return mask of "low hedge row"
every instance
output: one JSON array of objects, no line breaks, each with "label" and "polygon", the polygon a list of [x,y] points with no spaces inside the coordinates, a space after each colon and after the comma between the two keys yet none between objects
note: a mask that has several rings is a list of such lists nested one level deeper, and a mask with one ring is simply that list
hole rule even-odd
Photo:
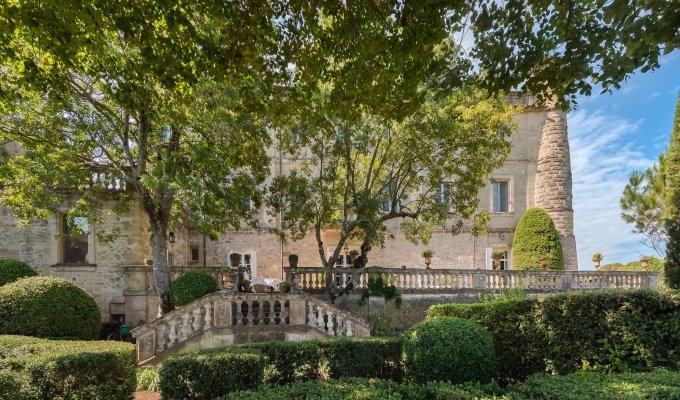
[{"label": "low hedge row", "polygon": [[132,398],[136,385],[136,356],[134,346],[127,343],[104,341],[85,341],[51,340],[20,336],[0,336],[0,398],[18,400],[68,399],[73,400],[114,400]]},{"label": "low hedge row", "polygon": [[478,385],[454,385],[446,383],[436,382],[421,385],[410,383],[399,383],[392,381],[353,379],[325,381],[300,382],[284,387],[266,386],[257,390],[239,391],[230,394],[220,400],[291,400],[295,399],[318,400],[354,399],[361,400],[396,399],[407,400],[493,400],[635,400],[680,399],[680,372],[672,372],[664,370],[657,370],[646,373],[633,373],[607,374],[596,372],[581,372],[564,376],[532,375],[523,385],[502,388],[496,384]]},{"label": "low hedge row", "polygon": [[162,364],[159,370],[159,386],[163,400],[186,400],[191,399],[210,400],[234,391],[256,388],[262,383],[264,368],[264,356],[254,351],[225,351],[218,349],[210,349],[171,357]]},{"label": "low hedge row", "polygon": [[401,380],[401,369],[400,364],[402,348],[402,341],[400,337],[384,338],[344,338],[295,342],[279,342],[275,341],[234,346],[237,349],[251,349],[261,352],[265,357],[266,368],[264,382],[282,385],[301,380],[321,378],[369,377]]},{"label": "low hedge row", "polygon": [[521,380],[533,373],[546,371],[563,374],[582,369],[599,369],[611,372],[644,371],[657,367],[677,368],[680,362],[680,293],[664,293],[652,290],[618,290],[572,293],[536,298],[516,299],[466,305],[458,304],[432,306],[428,311],[428,317],[453,316],[472,320],[485,326],[494,337],[497,361],[504,378],[511,380]]}]

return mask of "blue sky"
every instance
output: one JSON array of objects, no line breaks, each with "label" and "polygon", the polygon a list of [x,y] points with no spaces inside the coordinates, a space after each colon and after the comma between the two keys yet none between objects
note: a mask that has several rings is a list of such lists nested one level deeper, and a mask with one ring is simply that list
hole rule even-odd
[{"label": "blue sky", "polygon": [[605,262],[627,262],[639,259],[643,254],[654,255],[654,251],[641,244],[638,235],[631,233],[631,226],[623,222],[620,216],[619,198],[631,172],[644,169],[653,163],[668,144],[680,83],[680,50],[661,58],[661,69],[643,74],[639,73],[623,83],[621,89],[612,93],[578,98],[579,108],[568,115],[574,190],[574,203],[575,231],[580,269],[592,269],[591,257],[595,251],[603,252]]}]

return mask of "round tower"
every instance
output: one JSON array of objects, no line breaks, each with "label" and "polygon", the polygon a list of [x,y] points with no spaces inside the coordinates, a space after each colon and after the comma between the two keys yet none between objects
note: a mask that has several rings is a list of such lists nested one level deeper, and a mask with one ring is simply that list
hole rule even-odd
[{"label": "round tower", "polygon": [[554,222],[561,239],[566,270],[578,270],[574,231],[572,201],[572,180],[566,114],[558,110],[553,106],[549,106],[542,130],[541,139],[537,163],[537,173],[535,183],[535,206],[543,209],[550,215]]}]

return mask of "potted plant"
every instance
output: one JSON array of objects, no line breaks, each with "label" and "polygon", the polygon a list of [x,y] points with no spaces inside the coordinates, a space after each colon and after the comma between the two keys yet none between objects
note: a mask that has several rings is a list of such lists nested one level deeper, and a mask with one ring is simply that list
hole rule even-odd
[{"label": "potted plant", "polygon": [[548,258],[545,257],[540,260],[540,265],[542,269],[547,269],[548,265]]},{"label": "potted plant", "polygon": [[282,282],[277,285],[281,293],[287,293],[291,291],[292,285],[290,282],[285,281],[283,282]]},{"label": "potted plant", "polygon": [[593,264],[594,262],[594,267],[596,271],[598,270],[601,264],[601,259],[602,261],[604,257],[603,256],[600,252],[597,252],[593,254],[592,258]]},{"label": "potted plant", "polygon": [[430,249],[426,249],[422,254],[423,257],[425,261],[426,267],[426,269],[430,269],[430,265],[432,261],[432,257],[434,256],[434,251]]},{"label": "potted plant", "polygon": [[237,270],[233,268],[229,267],[221,267],[220,270],[221,275],[223,284],[225,287],[229,284],[234,281],[234,276],[237,272]]},{"label": "potted plant", "polygon": [[492,251],[491,256],[493,264],[493,269],[496,270],[500,270],[501,262],[505,255],[504,252],[500,251]]},{"label": "potted plant", "polygon": [[643,256],[640,261],[641,266],[643,270],[644,271],[648,271],[649,261],[650,261],[649,257],[645,256]]},{"label": "potted plant", "polygon": [[360,254],[358,250],[354,249],[352,249],[352,250],[348,252],[348,264],[352,264],[353,266],[354,261]]},{"label": "potted plant", "polygon": [[250,292],[250,280],[246,279],[242,279],[240,282],[240,285],[243,292]]}]

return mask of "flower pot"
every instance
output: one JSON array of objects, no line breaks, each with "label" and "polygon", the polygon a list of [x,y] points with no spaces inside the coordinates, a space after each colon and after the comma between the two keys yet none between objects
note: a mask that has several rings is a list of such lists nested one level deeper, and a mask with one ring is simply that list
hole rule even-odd
[{"label": "flower pot", "polygon": [[594,267],[596,271],[599,269],[601,262],[600,260],[593,260]]},{"label": "flower pot", "polygon": [[499,270],[500,268],[501,263],[501,259],[493,259],[493,269],[495,270]]},{"label": "flower pot", "polygon": [[424,257],[425,262],[426,266],[426,269],[430,269],[430,265],[432,261],[432,257]]},{"label": "flower pot", "polygon": [[650,261],[646,259],[642,259],[641,262],[641,266],[643,270],[644,271],[648,271],[649,262]]},{"label": "flower pot", "polygon": [[234,282],[236,280],[234,279],[236,274],[232,272],[221,272],[222,282],[225,287]]},{"label": "flower pot", "polygon": [[548,259],[546,258],[544,258],[540,260],[540,264],[542,269],[547,269],[548,265]]}]

